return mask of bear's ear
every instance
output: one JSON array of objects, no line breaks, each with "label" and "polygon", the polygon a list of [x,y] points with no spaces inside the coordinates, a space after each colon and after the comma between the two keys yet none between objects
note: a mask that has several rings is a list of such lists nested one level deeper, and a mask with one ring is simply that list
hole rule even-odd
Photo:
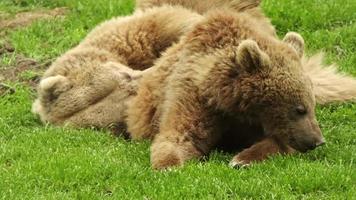
[{"label": "bear's ear", "polygon": [[300,34],[293,32],[288,32],[284,38],[283,41],[288,44],[295,49],[298,54],[299,57],[301,58],[303,56],[304,52],[304,40]]},{"label": "bear's ear", "polygon": [[242,43],[237,47],[236,58],[237,62],[249,72],[253,72],[257,71],[262,68],[267,67],[269,64],[269,59],[268,55],[261,51],[258,45],[255,41],[251,40],[245,40],[241,42]]}]

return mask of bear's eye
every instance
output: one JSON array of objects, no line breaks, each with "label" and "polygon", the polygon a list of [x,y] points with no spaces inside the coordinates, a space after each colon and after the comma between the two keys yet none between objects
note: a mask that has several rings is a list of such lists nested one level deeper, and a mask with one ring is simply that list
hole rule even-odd
[{"label": "bear's eye", "polygon": [[296,108],[296,112],[300,115],[305,115],[307,112],[306,108],[302,105],[298,105]]}]

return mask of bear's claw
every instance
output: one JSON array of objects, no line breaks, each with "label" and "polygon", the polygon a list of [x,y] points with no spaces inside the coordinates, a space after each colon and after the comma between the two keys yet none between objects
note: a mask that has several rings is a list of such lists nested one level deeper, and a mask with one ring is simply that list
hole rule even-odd
[{"label": "bear's claw", "polygon": [[245,161],[234,158],[234,159],[231,160],[229,164],[230,167],[237,169],[245,168],[250,166],[250,163],[248,163]]}]

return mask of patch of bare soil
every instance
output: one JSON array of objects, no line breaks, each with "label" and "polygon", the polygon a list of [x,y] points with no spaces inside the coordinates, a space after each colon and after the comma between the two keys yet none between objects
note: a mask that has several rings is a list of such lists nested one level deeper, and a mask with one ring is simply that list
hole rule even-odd
[{"label": "patch of bare soil", "polygon": [[14,18],[10,19],[6,19],[9,17],[6,17],[6,13],[1,13],[0,22],[0,29],[12,29],[20,27],[28,26],[34,22],[38,20],[45,19],[49,19],[57,17],[62,17],[67,13],[68,9],[66,8],[56,8],[52,10],[36,10],[27,12],[23,12],[16,14]]},{"label": "patch of bare soil", "polygon": [[13,57],[14,59],[9,66],[0,66],[0,96],[7,94],[11,94],[15,92],[15,89],[6,84],[6,82],[19,82],[23,83],[33,89],[35,88],[39,81],[41,75],[44,71],[50,64],[51,60],[46,61],[40,63],[34,59],[28,58],[20,54],[14,54],[14,48],[8,43],[4,43],[0,48],[0,57],[5,56]]},{"label": "patch of bare soil", "polygon": [[15,89],[5,83],[7,82],[20,82],[25,84],[31,87],[32,89],[35,88],[39,81],[41,75],[44,71],[50,64],[52,60],[45,61],[41,63],[33,59],[29,58],[17,53],[15,53],[15,49],[13,47],[6,39],[8,32],[14,29],[31,25],[34,22],[38,20],[49,19],[60,17],[64,17],[68,10],[67,8],[56,8],[52,10],[37,10],[26,12],[22,12],[17,14],[12,18],[8,13],[0,12],[0,36],[4,41],[0,46],[0,61],[2,57],[9,57],[14,58],[10,65],[2,66],[0,62],[0,97],[7,94],[11,94],[15,92]]},{"label": "patch of bare soil", "polygon": [[0,21],[5,19],[9,18],[10,14],[2,11],[0,11]]}]

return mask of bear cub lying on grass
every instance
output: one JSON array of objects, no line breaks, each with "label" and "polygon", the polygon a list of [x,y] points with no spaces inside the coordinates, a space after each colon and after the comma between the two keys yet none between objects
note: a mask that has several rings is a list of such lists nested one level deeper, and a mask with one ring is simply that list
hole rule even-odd
[{"label": "bear cub lying on grass", "polygon": [[179,38],[190,27],[203,17],[186,9],[177,7],[165,6],[166,7],[153,8],[143,12],[138,12],[132,16],[115,18],[104,23],[97,27],[76,47],[63,55],[55,61],[45,73],[38,87],[38,98],[33,105],[33,112],[39,115],[42,121],[58,125],[69,125],[79,127],[92,127],[105,128],[111,125],[125,127],[126,109],[126,103],[136,94],[138,81],[144,72],[140,71],[152,66],[154,61],[160,56],[160,52],[164,50]]}]

